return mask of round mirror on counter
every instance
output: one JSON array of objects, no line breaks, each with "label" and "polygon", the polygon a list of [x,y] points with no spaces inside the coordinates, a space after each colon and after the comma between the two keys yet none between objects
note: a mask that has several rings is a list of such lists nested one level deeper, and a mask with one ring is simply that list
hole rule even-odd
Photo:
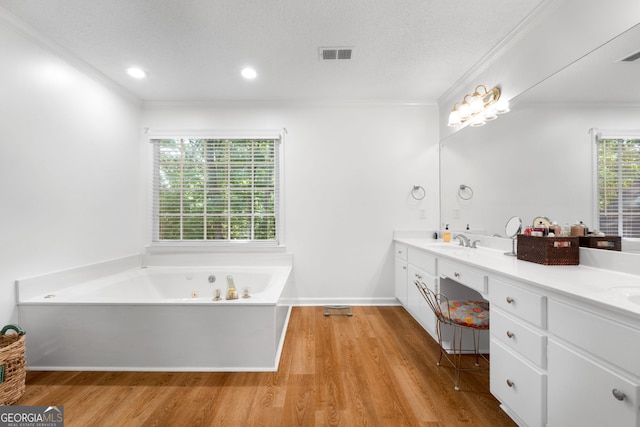
[{"label": "round mirror on counter", "polygon": [[505,226],[505,230],[506,236],[512,239],[512,248],[511,252],[505,252],[504,255],[511,256],[516,256],[515,248],[515,244],[517,236],[521,232],[522,228],[522,221],[520,217],[515,216],[510,218],[507,222]]}]

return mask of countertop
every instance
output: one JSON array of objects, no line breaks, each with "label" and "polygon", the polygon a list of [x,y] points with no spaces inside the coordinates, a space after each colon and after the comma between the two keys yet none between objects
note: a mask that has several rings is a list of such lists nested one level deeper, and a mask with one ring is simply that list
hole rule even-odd
[{"label": "countertop", "polygon": [[505,256],[504,251],[487,248],[468,248],[459,246],[457,242],[444,243],[440,240],[418,237],[395,237],[396,242],[431,252],[440,257],[447,258],[490,272],[513,278],[521,282],[542,288],[635,318],[640,321],[640,276],[582,265],[568,266],[547,266],[520,260],[512,256]]}]

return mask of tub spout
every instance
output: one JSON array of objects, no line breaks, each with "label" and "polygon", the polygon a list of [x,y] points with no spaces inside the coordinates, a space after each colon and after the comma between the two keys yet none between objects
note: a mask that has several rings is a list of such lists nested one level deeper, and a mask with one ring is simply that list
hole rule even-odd
[{"label": "tub spout", "polygon": [[234,299],[238,299],[238,293],[236,287],[235,287],[233,278],[231,275],[227,276],[227,283],[228,287],[227,291],[227,295],[226,299],[229,300]]}]

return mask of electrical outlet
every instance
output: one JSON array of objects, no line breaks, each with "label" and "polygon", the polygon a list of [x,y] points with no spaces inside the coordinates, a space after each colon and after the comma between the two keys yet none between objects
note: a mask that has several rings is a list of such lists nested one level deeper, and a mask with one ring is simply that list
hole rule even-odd
[{"label": "electrical outlet", "polygon": [[459,219],[460,217],[460,210],[458,209],[454,209],[453,212],[453,218],[455,219]]},{"label": "electrical outlet", "polygon": [[426,213],[425,209],[420,209],[419,212],[419,219],[426,219]]}]

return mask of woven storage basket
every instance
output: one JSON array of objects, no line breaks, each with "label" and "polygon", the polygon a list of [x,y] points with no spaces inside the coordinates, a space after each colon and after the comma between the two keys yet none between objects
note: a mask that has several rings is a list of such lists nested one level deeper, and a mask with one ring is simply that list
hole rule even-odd
[{"label": "woven storage basket", "polygon": [[[11,405],[21,398],[25,391],[26,366],[25,355],[25,341],[24,332],[17,325],[7,325],[0,332],[0,405],[6,406]],[[17,333],[7,334],[9,329],[13,330]]]},{"label": "woven storage basket", "polygon": [[517,240],[517,259],[523,260],[545,265],[579,265],[579,241],[578,237],[540,237],[524,235],[518,235]]}]

